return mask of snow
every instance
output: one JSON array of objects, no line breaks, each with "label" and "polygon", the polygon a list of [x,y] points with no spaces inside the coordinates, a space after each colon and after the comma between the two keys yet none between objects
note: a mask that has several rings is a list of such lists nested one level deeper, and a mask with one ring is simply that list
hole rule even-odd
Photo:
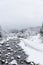
[{"label": "snow", "polygon": [[[28,61],[34,61],[36,63],[40,63],[38,64],[43,65],[43,45],[42,40],[40,36],[40,34],[32,36],[31,36],[27,39],[20,38],[21,42],[19,44],[24,50],[25,52],[28,56],[29,57],[25,59]],[[7,37],[7,39],[2,39],[4,40],[0,41],[0,43],[2,43],[9,40],[10,39],[14,39],[14,37]],[[14,59],[11,63],[11,64],[15,62],[16,63],[17,63]]]},{"label": "snow", "polygon": [[38,64],[43,65],[43,43],[40,41],[42,41],[40,37],[40,34],[37,35],[33,36],[32,36],[28,39],[21,39],[21,41],[19,45],[23,48],[25,52],[28,56],[27,61],[30,61],[28,60],[33,61],[36,63],[40,63]]},{"label": "snow", "polygon": [[3,38],[0,42],[1,44],[5,42],[5,41],[9,41],[11,39],[18,38],[13,36],[11,37],[8,36],[7,38]]},{"label": "snow", "polygon": [[19,55],[16,57],[19,59],[22,57]]},{"label": "snow", "polygon": [[13,61],[8,64],[12,65],[13,64],[18,65],[16,60],[11,60]]}]

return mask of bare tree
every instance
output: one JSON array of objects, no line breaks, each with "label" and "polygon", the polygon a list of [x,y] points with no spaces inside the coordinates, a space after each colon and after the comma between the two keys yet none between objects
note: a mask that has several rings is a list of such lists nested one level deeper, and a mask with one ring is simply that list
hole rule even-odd
[{"label": "bare tree", "polygon": [[0,25],[0,38],[2,38],[2,29]]}]

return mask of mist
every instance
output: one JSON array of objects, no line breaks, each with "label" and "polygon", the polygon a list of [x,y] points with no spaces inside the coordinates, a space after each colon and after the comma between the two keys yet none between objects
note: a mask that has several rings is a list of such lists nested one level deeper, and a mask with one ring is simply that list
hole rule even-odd
[{"label": "mist", "polygon": [[0,24],[2,27],[2,28],[6,30],[11,29],[18,29],[25,28],[33,26],[41,26],[43,21],[43,0],[0,0]]}]

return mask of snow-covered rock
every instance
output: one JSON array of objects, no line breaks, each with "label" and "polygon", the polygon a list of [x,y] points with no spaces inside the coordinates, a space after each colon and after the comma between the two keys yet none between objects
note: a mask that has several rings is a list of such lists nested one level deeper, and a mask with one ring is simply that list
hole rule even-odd
[{"label": "snow-covered rock", "polygon": [[8,64],[8,60],[6,58],[5,64]]},{"label": "snow-covered rock", "polygon": [[7,50],[11,50],[11,47],[8,47]]},{"label": "snow-covered rock", "polygon": [[9,44],[6,44],[6,47],[9,47]]},{"label": "snow-covered rock", "polygon": [[14,57],[11,57],[11,60],[14,60]]},{"label": "snow-covered rock", "polygon": [[17,55],[17,58],[20,59],[22,57],[19,55]]},{"label": "snow-covered rock", "polygon": [[12,65],[18,65],[16,60],[12,60],[13,61],[8,64]]}]

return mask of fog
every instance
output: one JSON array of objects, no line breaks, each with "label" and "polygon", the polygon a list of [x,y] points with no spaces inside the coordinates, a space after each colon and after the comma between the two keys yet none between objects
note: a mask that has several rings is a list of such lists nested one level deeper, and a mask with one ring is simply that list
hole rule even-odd
[{"label": "fog", "polygon": [[25,28],[33,26],[40,26],[42,24],[43,20],[43,0],[0,0],[0,24],[2,27],[2,28],[6,30],[11,29],[18,29]]}]

